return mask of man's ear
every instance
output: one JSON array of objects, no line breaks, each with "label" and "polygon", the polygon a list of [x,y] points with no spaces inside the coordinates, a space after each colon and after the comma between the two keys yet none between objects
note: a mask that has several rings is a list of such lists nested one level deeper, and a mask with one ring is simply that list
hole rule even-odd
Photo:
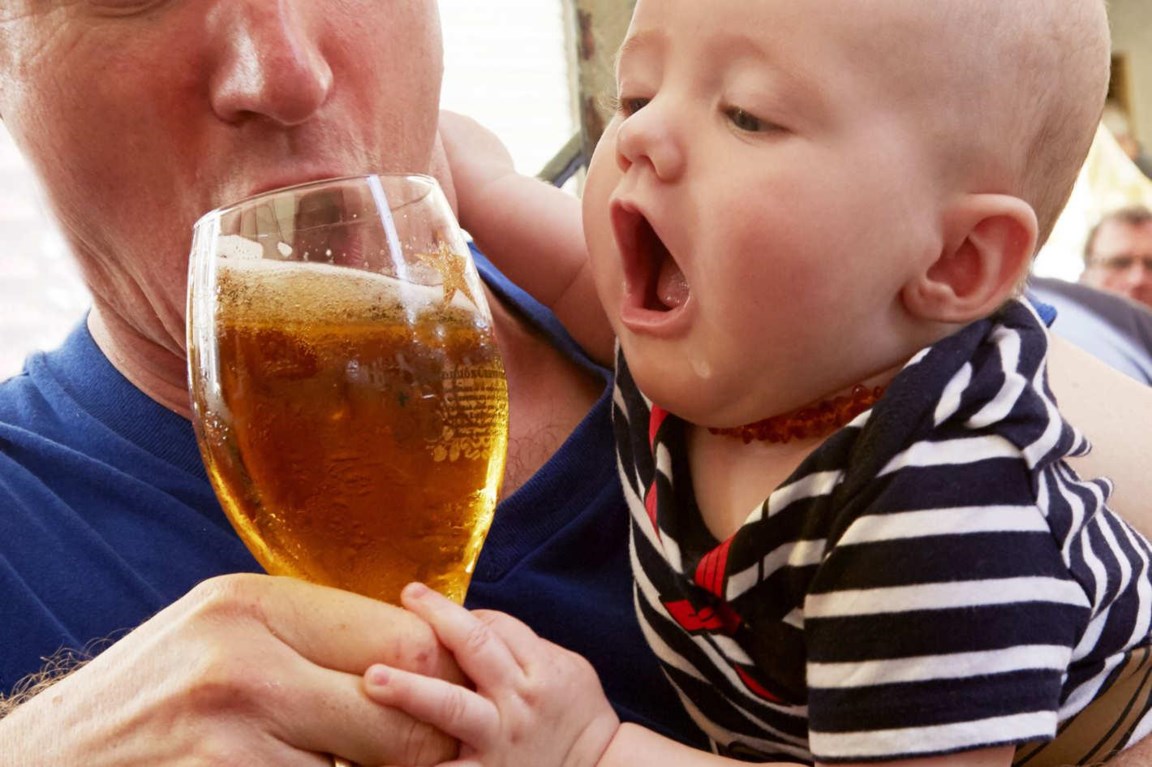
[{"label": "man's ear", "polygon": [[943,246],[937,260],[904,287],[901,296],[905,306],[914,316],[931,321],[962,324],[989,315],[1011,296],[1029,268],[1038,237],[1037,217],[1030,205],[1016,197],[998,194],[967,194],[945,213]]}]

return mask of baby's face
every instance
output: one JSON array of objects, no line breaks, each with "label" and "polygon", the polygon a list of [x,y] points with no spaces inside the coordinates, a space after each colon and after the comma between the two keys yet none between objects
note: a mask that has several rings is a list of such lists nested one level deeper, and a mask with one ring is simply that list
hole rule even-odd
[{"label": "baby's face", "polygon": [[619,108],[594,155],[584,196],[585,226],[598,288],[638,383],[653,400],[697,425],[730,426],[780,413],[840,390],[902,362],[914,352],[899,294],[902,286],[940,252],[939,213],[943,196],[917,127],[924,123],[904,98],[912,84],[884,64],[886,26],[877,16],[879,7],[916,5],[903,0],[814,0],[726,0],[721,5],[694,0],[639,0],[618,64]]}]

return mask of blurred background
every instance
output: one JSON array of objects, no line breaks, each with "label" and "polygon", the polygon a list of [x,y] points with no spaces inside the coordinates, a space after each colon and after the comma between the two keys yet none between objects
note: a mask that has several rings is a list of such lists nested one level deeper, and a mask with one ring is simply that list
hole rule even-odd
[{"label": "blurred background", "polygon": [[[622,0],[438,0],[445,34],[445,76],[443,106],[473,116],[496,132],[512,150],[519,171],[536,174],[581,130],[585,147],[597,137],[602,113],[595,95],[610,84],[610,55],[625,26],[631,2]],[[1152,172],[1152,3],[1147,0],[1111,0],[1109,5],[1114,37],[1113,76],[1103,127],[1071,201],[1052,238],[1037,260],[1036,273],[1075,281],[1082,268],[1081,250],[1088,229],[1102,210],[1141,200],[1152,203],[1152,184],[1145,174]],[[45,212],[30,173],[0,125],[0,381],[17,372],[29,351],[55,347],[82,316],[88,299],[57,232]],[[578,194],[579,176],[565,187]]]}]

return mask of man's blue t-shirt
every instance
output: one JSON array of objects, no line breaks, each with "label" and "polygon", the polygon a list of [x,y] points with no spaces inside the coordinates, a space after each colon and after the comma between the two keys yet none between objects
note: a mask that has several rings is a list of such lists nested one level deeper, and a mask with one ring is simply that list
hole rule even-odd
[{"label": "man's blue t-shirt", "polygon": [[1090,353],[1117,370],[1142,383],[1152,385],[1152,310],[1122,296],[1080,284],[1057,279],[1032,276],[1028,283],[1028,297],[1053,305],[1059,314],[1051,325],[1051,331]]},{"label": "man's blue t-shirt", "polygon": [[[225,518],[207,479],[190,422],[160,406],[129,383],[105,358],[82,323],[58,351],[31,356],[23,373],[0,385],[0,693],[7,693],[19,679],[41,668],[45,656],[124,634],[210,576],[260,569]],[[590,659],[622,718],[699,745],[702,741],[661,672],[639,629],[633,610],[626,512],[615,467],[611,429],[609,372],[587,361],[550,312],[510,283],[478,254],[477,264],[487,284],[567,355],[605,379],[605,392],[584,420],[541,471],[499,506],[469,591],[468,606],[504,610],[529,624],[541,635]]]}]

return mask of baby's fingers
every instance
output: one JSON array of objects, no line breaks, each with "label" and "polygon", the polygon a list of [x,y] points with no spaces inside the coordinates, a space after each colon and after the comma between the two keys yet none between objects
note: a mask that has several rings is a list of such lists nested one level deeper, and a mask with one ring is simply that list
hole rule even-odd
[{"label": "baby's fingers", "polygon": [[398,709],[412,717],[430,724],[450,736],[475,749],[483,749],[491,742],[499,728],[499,716],[494,704],[464,687],[432,677],[425,676],[378,664],[370,667],[364,675],[364,692],[376,703]]},{"label": "baby's fingers", "polygon": [[442,643],[451,651],[460,667],[481,691],[490,693],[515,686],[523,676],[520,664],[502,637],[494,631],[488,623],[445,597],[421,584],[411,584],[402,591],[401,600],[405,607],[429,623]]}]

